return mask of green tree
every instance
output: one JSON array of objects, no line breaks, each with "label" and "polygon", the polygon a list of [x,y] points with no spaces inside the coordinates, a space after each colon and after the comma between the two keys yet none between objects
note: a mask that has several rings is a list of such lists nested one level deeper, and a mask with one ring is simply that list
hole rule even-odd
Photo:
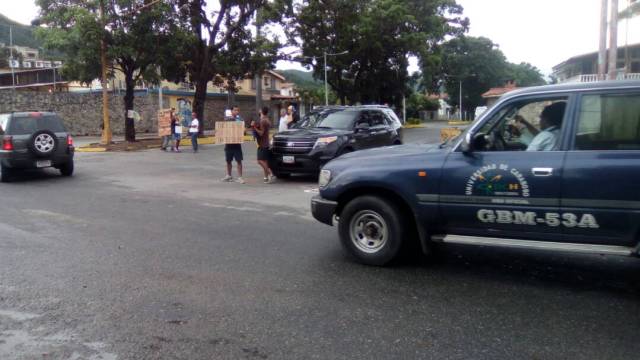
[{"label": "green tree", "polygon": [[309,60],[308,65],[313,67],[315,77],[321,80],[324,76],[324,53],[337,53],[348,51],[345,55],[333,56],[327,58],[328,82],[342,103],[371,102],[400,104],[402,98],[407,92],[406,84],[409,76],[407,70],[409,56],[416,56],[426,63],[431,56],[433,47],[447,35],[457,35],[466,30],[468,20],[460,17],[462,9],[454,0],[306,0],[296,8],[296,20],[289,32],[292,41],[299,39],[304,57],[316,58],[315,64]]},{"label": "green tree", "polygon": [[462,87],[463,111],[473,113],[476,107],[484,103],[482,95],[492,87],[503,85],[508,76],[508,64],[504,55],[492,41],[486,38],[462,36],[451,40],[443,44],[440,50],[442,62],[437,78],[444,87],[449,95],[451,105],[459,107],[459,97],[460,87]]},{"label": "green tree", "polygon": [[543,77],[539,69],[532,65],[524,62],[519,64],[509,63],[508,65],[507,74],[508,80],[514,81],[517,86],[522,87],[535,86],[547,84]]},{"label": "green tree", "polygon": [[[156,66],[158,62],[157,54],[162,52],[162,47],[171,42],[171,21],[172,9],[170,5],[164,2],[149,3],[143,0],[37,0],[36,4],[41,8],[41,17],[38,22],[47,26],[37,29],[37,36],[43,40],[46,48],[58,50],[65,54],[65,60],[62,72],[65,78],[88,82],[101,77],[100,43],[103,38],[107,48],[107,57],[112,70],[120,71],[124,77],[126,89],[124,98],[125,126],[125,137],[127,141],[135,141],[135,130],[133,118],[128,117],[128,110],[133,110],[135,85],[139,80],[158,81]],[[104,16],[100,17],[101,5]]]},{"label": "green tree", "polygon": [[219,86],[224,86],[232,91],[236,90],[234,81],[243,78],[249,73],[258,73],[273,67],[280,44],[275,37],[266,35],[256,38],[252,36],[250,25],[260,9],[261,15],[257,21],[262,25],[279,21],[286,12],[288,0],[228,0],[217,2],[214,12],[206,13],[204,0],[176,0],[175,11],[179,16],[179,31],[184,39],[182,47],[177,50],[178,56],[170,58],[163,66],[163,74],[174,81],[189,80],[195,85],[195,91],[193,109],[203,120],[207,89],[207,85],[210,81]]}]

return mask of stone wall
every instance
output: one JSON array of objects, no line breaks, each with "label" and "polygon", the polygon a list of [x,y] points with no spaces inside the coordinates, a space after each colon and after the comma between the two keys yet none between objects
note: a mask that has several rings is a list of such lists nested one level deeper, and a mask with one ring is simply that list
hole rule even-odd
[{"label": "stone wall", "polygon": [[[102,123],[102,93],[84,93],[62,92],[51,93],[23,91],[0,90],[0,113],[15,111],[54,111],[61,116],[68,130],[74,135],[100,135]],[[140,92],[135,95],[134,108],[141,116],[141,120],[136,123],[136,132],[157,132],[156,114],[158,109],[158,94],[149,94],[145,92]],[[120,135],[124,134],[124,99],[122,94],[113,94],[109,93],[109,101],[110,123],[113,134]],[[208,98],[205,105],[204,126],[206,130],[213,129],[215,121],[222,120],[227,103],[226,99],[220,98]],[[255,100],[248,97],[237,98],[235,104],[240,107],[242,116],[248,124],[253,119],[257,119],[257,111],[255,111]],[[162,101],[165,108],[169,106],[169,99],[165,96]],[[272,112],[277,110],[272,105]],[[270,106],[269,101],[264,104]]]}]

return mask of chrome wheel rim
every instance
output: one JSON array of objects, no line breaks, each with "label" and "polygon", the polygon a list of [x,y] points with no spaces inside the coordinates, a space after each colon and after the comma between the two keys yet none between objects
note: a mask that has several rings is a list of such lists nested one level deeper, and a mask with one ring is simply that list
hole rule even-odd
[{"label": "chrome wheel rim", "polygon": [[389,236],[388,225],[381,215],[371,210],[361,210],[353,216],[349,226],[351,241],[358,250],[369,254],[379,252],[386,244]]},{"label": "chrome wheel rim", "polygon": [[51,151],[53,149],[54,145],[54,141],[53,137],[48,134],[39,134],[35,139],[34,144],[37,150],[42,153],[46,153]]}]

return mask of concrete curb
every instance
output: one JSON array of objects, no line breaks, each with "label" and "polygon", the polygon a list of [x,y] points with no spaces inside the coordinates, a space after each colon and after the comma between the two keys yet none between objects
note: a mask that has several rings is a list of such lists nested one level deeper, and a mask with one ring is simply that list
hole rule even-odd
[{"label": "concrete curb", "polygon": [[[76,147],[75,152],[86,152],[88,153],[93,152],[108,152],[108,149],[102,146],[97,146],[85,145],[87,146]],[[215,136],[208,136],[206,137],[198,138],[198,145],[212,145],[217,143]],[[188,136],[182,138],[180,144],[182,146],[191,146],[191,140]],[[139,150],[151,149],[156,148],[160,148],[160,144],[155,145],[147,145],[146,147],[138,149]],[[246,142],[251,142],[254,140],[253,136],[245,135],[244,140]],[[128,150],[131,151],[136,151],[134,150]]]}]

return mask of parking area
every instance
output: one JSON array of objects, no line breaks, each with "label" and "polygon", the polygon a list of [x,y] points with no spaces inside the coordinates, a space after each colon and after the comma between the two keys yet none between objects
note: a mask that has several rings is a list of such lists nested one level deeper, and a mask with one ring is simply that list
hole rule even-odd
[{"label": "parking area", "polygon": [[[197,154],[163,152],[157,149],[130,153],[77,153],[75,176],[63,179],[55,171],[31,172],[0,188],[0,358],[15,359],[437,359],[484,359],[507,358],[542,359],[635,359],[640,349],[636,336],[640,328],[640,263],[632,258],[569,255],[489,248],[439,247],[431,259],[413,258],[386,269],[355,264],[341,249],[335,229],[312,220],[308,202],[317,190],[316,179],[300,177],[265,185],[255,158],[255,143],[245,143],[245,184],[220,182],[224,174],[223,147],[205,144]],[[405,135],[408,143],[435,142],[444,124],[431,124],[422,129],[410,129]]]}]

